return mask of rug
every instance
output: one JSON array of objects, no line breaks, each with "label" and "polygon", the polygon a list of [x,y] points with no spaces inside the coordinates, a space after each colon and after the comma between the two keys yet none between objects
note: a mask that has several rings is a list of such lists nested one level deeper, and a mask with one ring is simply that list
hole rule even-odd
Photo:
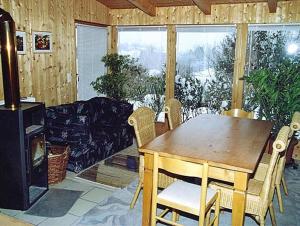
[{"label": "rug", "polygon": [[117,154],[105,160],[104,163],[105,165],[120,168],[126,170],[132,171],[134,172],[138,172],[139,166],[139,157],[126,154]]},{"label": "rug", "polygon": [[75,177],[78,178],[117,188],[123,188],[127,186],[136,179],[138,178],[138,169],[139,163],[138,152],[136,144],[133,145],[100,162],[85,170]]},{"label": "rug", "polygon": [[[141,225],[142,203],[142,190],[141,192],[134,209],[130,209],[129,206],[136,188],[138,180],[136,180],[128,186],[126,188],[117,190],[112,196],[103,201],[81,217],[76,225],[81,226],[137,226]],[[284,197],[284,205],[285,211],[282,215],[279,211],[276,195],[273,201],[276,215],[277,225],[284,226],[300,226],[300,204],[300,169],[287,168],[285,172],[285,178],[287,182],[289,190],[289,195]],[[223,211],[220,215],[220,226],[231,226],[231,212],[227,211]],[[180,216],[179,221],[182,224],[186,226],[194,226],[198,225],[197,219],[184,216]],[[245,218],[245,226],[257,226],[257,224],[251,217],[247,216]],[[271,222],[269,214],[267,214],[266,225],[270,226]],[[161,226],[166,225],[158,223],[157,226]]]},{"label": "rug", "polygon": [[51,188],[49,191],[28,210],[24,213],[31,215],[41,216],[46,217],[61,217],[65,215],[71,208],[76,201],[81,195],[83,191],[76,191],[72,190],[60,189]]}]

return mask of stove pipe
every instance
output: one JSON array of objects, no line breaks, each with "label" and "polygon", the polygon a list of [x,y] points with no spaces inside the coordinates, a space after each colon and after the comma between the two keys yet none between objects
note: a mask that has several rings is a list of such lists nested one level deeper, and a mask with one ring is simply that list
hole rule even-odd
[{"label": "stove pipe", "polygon": [[3,80],[4,100],[6,108],[17,109],[20,105],[20,100],[19,81],[18,66],[16,44],[16,34],[15,25],[14,21],[9,13],[0,8],[0,38],[1,56],[2,68]]}]

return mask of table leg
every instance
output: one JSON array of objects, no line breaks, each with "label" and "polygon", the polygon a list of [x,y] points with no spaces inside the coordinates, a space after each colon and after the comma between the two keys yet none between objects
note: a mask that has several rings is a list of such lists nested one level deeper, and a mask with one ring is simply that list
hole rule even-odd
[{"label": "table leg", "polygon": [[143,200],[143,205],[142,224],[144,226],[149,226],[151,223],[151,214],[152,190],[153,170],[153,156],[154,155],[145,153],[144,158],[144,173]]},{"label": "table leg", "polygon": [[232,216],[232,225],[235,226],[240,226],[244,225],[244,220],[246,201],[246,193],[248,181],[248,175],[247,173],[239,172],[235,172],[234,177],[234,190],[233,197]]}]

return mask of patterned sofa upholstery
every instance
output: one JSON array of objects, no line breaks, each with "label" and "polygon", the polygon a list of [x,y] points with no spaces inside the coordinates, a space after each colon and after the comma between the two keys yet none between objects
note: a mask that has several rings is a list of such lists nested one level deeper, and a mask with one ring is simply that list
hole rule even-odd
[{"label": "patterned sofa upholstery", "polygon": [[50,107],[46,108],[46,127],[47,131],[46,136],[46,140],[52,144],[66,144],[70,145],[71,151],[67,168],[76,173],[113,154],[131,145],[133,141],[133,134],[132,127],[128,125],[127,120],[129,116],[133,111],[133,106],[127,102],[123,102],[104,97],[96,97],[86,101],[78,101],[73,103]]}]

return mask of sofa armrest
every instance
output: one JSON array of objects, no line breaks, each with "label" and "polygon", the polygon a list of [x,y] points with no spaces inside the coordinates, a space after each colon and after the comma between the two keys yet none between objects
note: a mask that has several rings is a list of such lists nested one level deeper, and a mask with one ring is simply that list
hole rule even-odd
[{"label": "sofa armrest", "polygon": [[133,105],[127,102],[119,102],[118,111],[117,117],[118,117],[120,122],[125,122],[127,123],[128,118],[133,112]]}]

